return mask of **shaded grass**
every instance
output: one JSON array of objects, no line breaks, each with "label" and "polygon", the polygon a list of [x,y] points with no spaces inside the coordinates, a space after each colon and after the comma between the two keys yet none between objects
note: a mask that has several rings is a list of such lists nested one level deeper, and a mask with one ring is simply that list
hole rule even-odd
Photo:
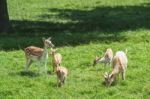
[{"label": "shaded grass", "polygon": [[[145,0],[125,0],[121,1],[109,0],[106,1],[102,0],[81,0],[83,1],[77,0],[70,0],[68,1],[64,0],[58,1],[60,0],[49,0],[45,1],[39,0],[35,2],[33,0],[29,1],[24,0],[20,1],[16,0],[8,0],[8,4],[10,19],[13,26],[14,32],[7,35],[2,35],[0,42],[0,48],[5,50],[9,50],[13,48],[17,50],[20,46],[24,48],[25,47],[32,44],[42,46],[40,42],[41,37],[46,37],[51,36],[56,39],[53,40],[57,46],[74,46],[82,44],[88,44],[91,42],[101,42],[108,43],[122,41],[127,41],[126,34],[129,33],[133,33],[129,31],[136,31],[141,32],[139,30],[143,29],[142,32],[149,29],[150,28],[149,19],[150,21],[149,14],[149,1]],[[16,41],[12,40],[16,37]],[[12,42],[12,44],[8,44],[8,42]],[[149,38],[149,36],[143,36]]]}]

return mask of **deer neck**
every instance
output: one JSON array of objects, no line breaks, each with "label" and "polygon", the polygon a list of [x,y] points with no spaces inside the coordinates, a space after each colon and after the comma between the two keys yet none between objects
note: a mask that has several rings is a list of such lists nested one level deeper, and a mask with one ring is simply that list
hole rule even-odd
[{"label": "deer neck", "polygon": [[103,57],[96,62],[103,62],[101,63],[105,62],[105,58]]},{"label": "deer neck", "polygon": [[111,74],[117,75],[119,72],[119,66],[117,65],[115,65]]},{"label": "deer neck", "polygon": [[44,46],[43,57],[46,57],[48,54],[48,48]]}]

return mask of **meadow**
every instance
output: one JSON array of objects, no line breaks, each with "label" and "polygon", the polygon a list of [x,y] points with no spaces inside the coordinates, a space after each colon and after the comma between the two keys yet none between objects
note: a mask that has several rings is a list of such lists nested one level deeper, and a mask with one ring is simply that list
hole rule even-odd
[{"label": "meadow", "polygon": [[[0,67],[1,65],[0,74],[0,99],[25,99],[27,98],[32,99],[38,98],[36,99],[59,99],[57,98],[66,99],[133,99],[150,99],[150,71],[149,67],[150,61],[150,16],[150,0],[35,0],[7,0],[9,12],[10,20],[13,27],[13,32],[8,34],[0,34]],[[52,37],[52,41],[58,49],[58,52],[62,54],[63,58],[62,65],[68,68],[69,74],[66,84],[62,88],[57,88],[56,83],[56,76],[52,72],[51,55],[49,58],[47,66],[49,74],[42,73],[38,76],[37,72],[37,67],[35,62],[29,69],[31,71],[27,73],[24,72],[25,58],[23,48],[32,45],[42,47],[42,37]],[[124,82],[120,77],[118,81],[110,87],[106,87],[103,83],[104,83],[103,73],[106,71],[111,72],[111,68],[109,67],[104,68],[103,64],[99,64],[94,67],[92,65],[93,59],[97,56],[102,56],[106,48],[112,48],[114,53],[119,50],[123,50],[128,49],[128,59],[129,61],[126,73],[126,79]],[[44,68],[41,64],[41,73]]]}]

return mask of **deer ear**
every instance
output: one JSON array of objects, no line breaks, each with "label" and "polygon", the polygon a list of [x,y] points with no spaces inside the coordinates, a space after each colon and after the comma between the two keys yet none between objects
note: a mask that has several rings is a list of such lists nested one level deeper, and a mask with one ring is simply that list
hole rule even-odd
[{"label": "deer ear", "polygon": [[104,78],[106,78],[108,77],[104,74],[103,73]]},{"label": "deer ear", "polygon": [[112,75],[111,73],[109,76],[110,79],[114,77],[113,73]]},{"label": "deer ear", "polygon": [[51,40],[51,37],[49,37],[48,40]]},{"label": "deer ear", "polygon": [[104,78],[107,78],[108,77],[108,73],[106,72],[103,74]]},{"label": "deer ear", "polygon": [[47,39],[44,37],[42,37],[42,40],[45,41]]}]

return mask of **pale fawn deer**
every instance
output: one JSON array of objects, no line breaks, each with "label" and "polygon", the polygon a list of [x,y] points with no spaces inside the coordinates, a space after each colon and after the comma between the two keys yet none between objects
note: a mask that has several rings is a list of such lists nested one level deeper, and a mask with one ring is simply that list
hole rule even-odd
[{"label": "pale fawn deer", "polygon": [[56,68],[57,82],[57,87],[60,87],[65,84],[65,82],[67,78],[68,72],[67,68],[57,65]]},{"label": "pale fawn deer", "polygon": [[126,53],[122,52],[124,51],[119,51],[117,52],[116,53],[116,54],[113,59],[112,68],[112,72],[109,74],[106,72],[104,75],[106,85],[109,86],[111,85],[114,80],[115,82],[117,75],[118,77],[120,72],[121,73],[123,81],[124,79],[125,81],[125,73],[127,66],[128,61]]},{"label": "pale fawn deer", "polygon": [[94,66],[98,63],[104,63],[106,67],[107,64],[111,65],[109,64],[111,63],[113,56],[113,52],[111,48],[108,48],[105,53],[103,57],[97,57],[97,55],[93,62],[93,66]]},{"label": "pale fawn deer", "polygon": [[53,66],[52,64],[53,68],[53,73],[54,71],[56,67],[56,66],[60,66],[62,59],[62,55],[59,53],[57,53],[57,49],[52,49],[51,47],[51,53],[50,53],[52,56],[52,62]]},{"label": "pale fawn deer", "polygon": [[40,64],[43,63],[44,63],[44,70],[46,74],[47,68],[46,68],[48,57],[48,48],[50,48],[54,47],[54,46],[51,41],[51,40],[50,36],[48,39],[43,38],[42,41],[43,39],[43,44],[44,44],[43,48],[41,48],[33,46],[26,47],[24,50],[25,54],[26,60],[25,70],[28,71],[29,66],[31,65],[33,61],[35,61],[39,64],[37,64],[38,70],[38,74],[40,71]]}]

